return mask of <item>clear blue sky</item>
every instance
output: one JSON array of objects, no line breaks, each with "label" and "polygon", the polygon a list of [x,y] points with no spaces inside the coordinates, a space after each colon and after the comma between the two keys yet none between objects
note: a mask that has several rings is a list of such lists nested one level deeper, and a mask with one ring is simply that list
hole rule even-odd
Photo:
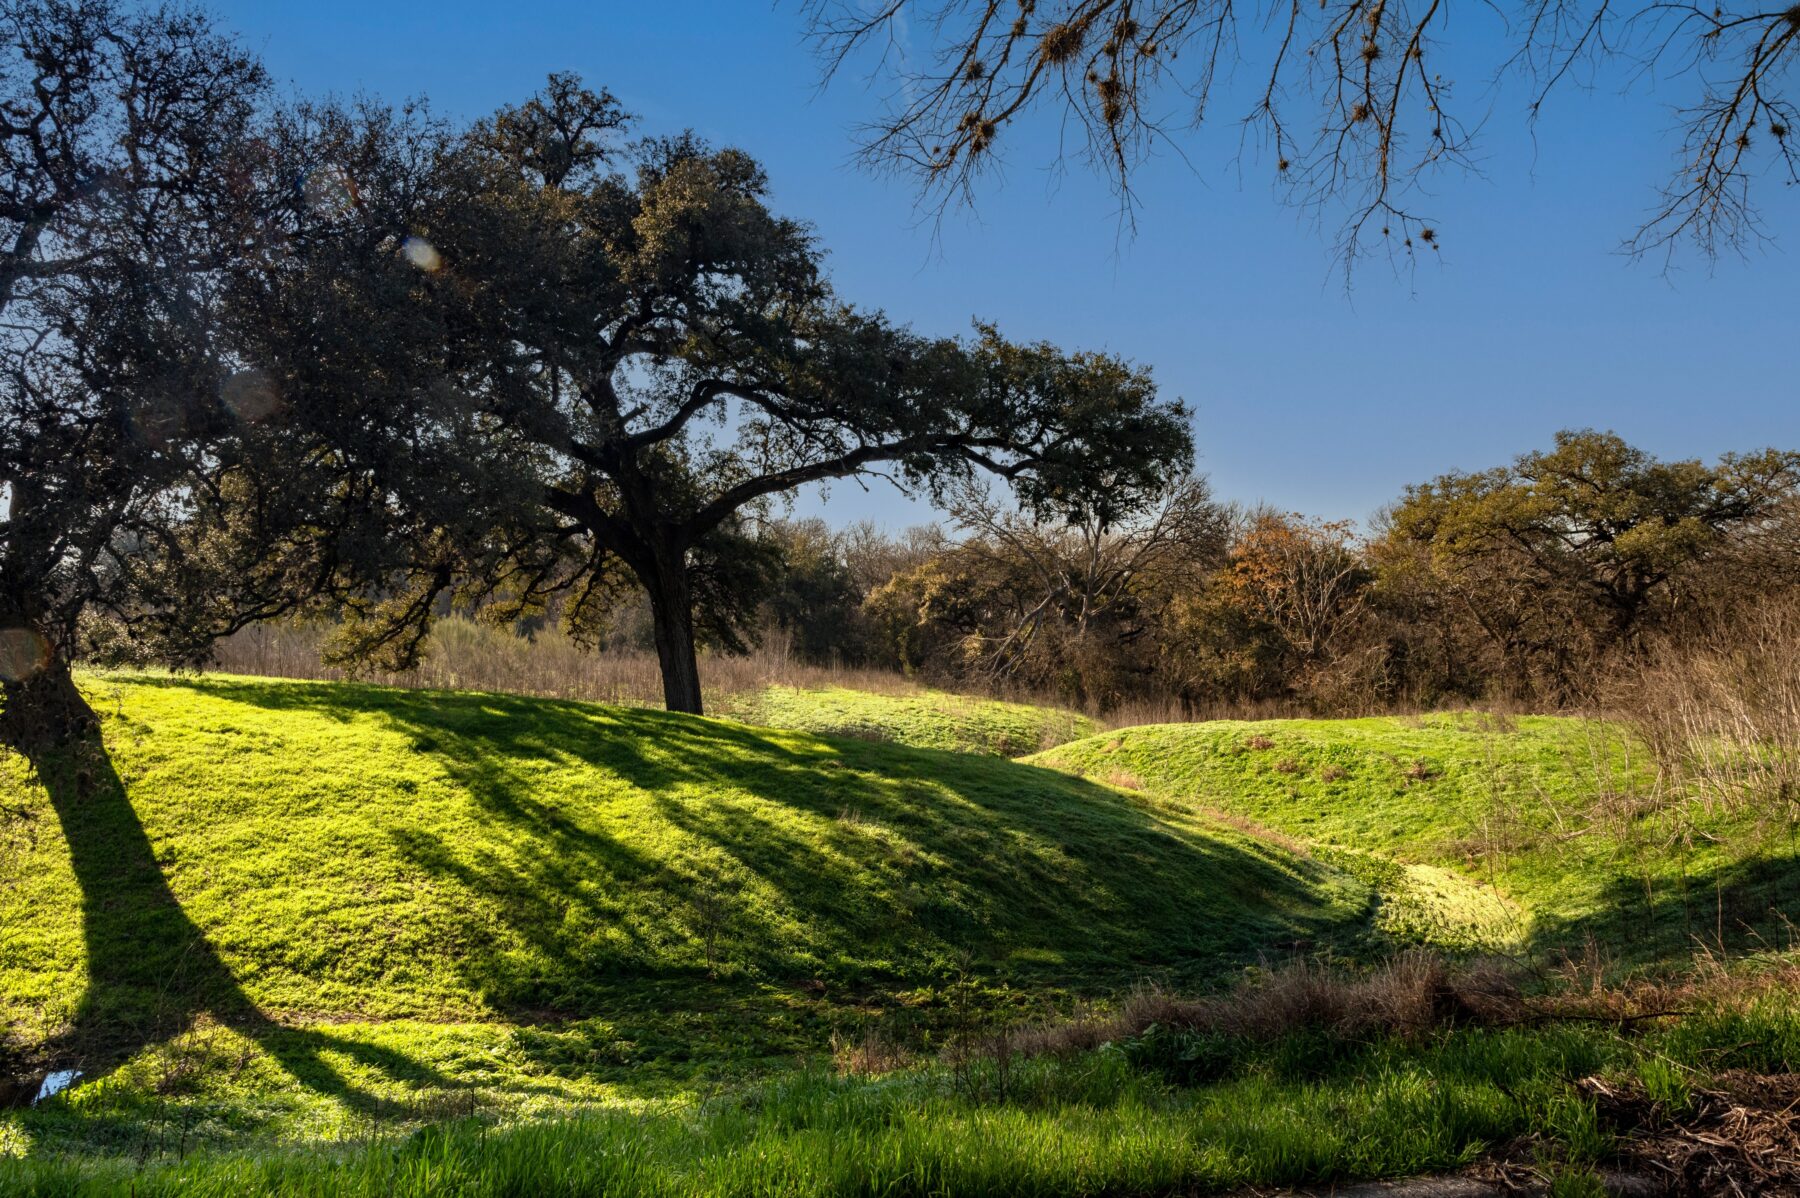
[{"label": "clear blue sky", "polygon": [[[918,222],[907,183],[863,175],[850,164],[852,124],[874,112],[874,97],[853,80],[821,95],[795,0],[659,0],[655,3],[495,3],[317,0],[307,5],[239,0],[214,6],[288,87],[309,93],[369,91],[395,100],[425,94],[443,114],[472,117],[526,97],[550,70],[573,70],[612,89],[650,132],[690,128],[756,154],[770,169],[779,210],[815,223],[844,296],[935,333],[963,332],[974,315],[995,320],[1013,336],[1114,351],[1152,366],[1162,388],[1193,406],[1202,466],[1221,496],[1336,517],[1365,518],[1412,480],[1497,464],[1571,426],[1609,427],[1662,456],[1702,456],[1769,445],[1799,449],[1800,195],[1769,179],[1763,207],[1785,247],[1711,265],[1687,254],[1673,277],[1615,252],[1647,208],[1673,149],[1668,108],[1652,96],[1567,92],[1531,141],[1515,95],[1499,94],[1485,139],[1484,178],[1445,180],[1429,204],[1443,231],[1443,254],[1408,282],[1372,265],[1348,297],[1332,267],[1328,235],[1273,199],[1264,171],[1230,169],[1236,136],[1228,133],[1192,145],[1201,179],[1171,158],[1144,173],[1136,238],[1120,239],[1109,192],[1077,170],[1054,186],[1035,158],[1016,154],[1004,183],[985,192],[978,215],[951,219],[936,242]],[[895,527],[930,517],[886,488],[839,484],[827,503],[808,495],[799,508],[839,522],[868,517]]]}]

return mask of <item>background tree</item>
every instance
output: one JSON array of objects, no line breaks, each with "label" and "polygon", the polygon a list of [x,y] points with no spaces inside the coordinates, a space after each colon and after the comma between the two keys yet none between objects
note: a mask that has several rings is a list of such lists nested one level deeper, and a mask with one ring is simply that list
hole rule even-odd
[{"label": "background tree", "polygon": [[[0,6],[0,411],[0,678],[5,684],[0,740],[31,753],[90,731],[93,717],[69,677],[69,664],[94,618],[131,622],[142,634],[137,651],[184,658],[221,630],[219,602],[187,602],[220,582],[189,535],[195,513],[247,477],[240,430],[274,413],[254,379],[229,389],[230,360],[217,341],[209,281],[230,241],[234,151],[244,144],[264,81],[260,66],[198,13],[176,7],[144,12],[101,1],[29,0]],[[256,532],[254,517],[233,520],[233,536]]]},{"label": "background tree", "polygon": [[[394,465],[395,479],[491,478],[529,501],[506,508],[505,534],[422,536],[399,601],[374,608],[368,644],[416,644],[439,596],[474,587],[482,598],[540,603],[547,594],[601,594],[625,571],[649,597],[668,707],[698,713],[697,631],[728,644],[761,599],[761,554],[747,522],[765,501],[807,483],[886,470],[908,485],[930,488],[979,468],[1009,480],[1025,508],[1112,520],[1184,466],[1192,452],[1184,408],[1158,399],[1147,373],[1112,358],[1009,342],[985,325],[970,340],[926,337],[839,302],[824,280],[811,232],[766,208],[767,178],[749,156],[682,137],[619,145],[627,120],[612,97],[556,75],[541,95],[421,154],[421,138],[395,134],[403,119],[367,113],[346,122],[421,170],[357,167],[340,235],[314,239],[255,279],[249,310],[270,315],[265,351],[307,393],[351,386],[309,348],[312,329],[343,326],[345,307],[391,312],[358,375],[381,392],[383,425],[401,430],[375,456],[390,461],[424,444],[449,456],[442,468]],[[333,168],[325,142],[299,165],[316,172]],[[344,415],[359,437],[385,435]],[[441,393],[442,409],[408,397]],[[593,607],[580,597],[569,608],[578,618]]]},{"label": "background tree", "polygon": [[1222,0],[810,0],[804,7],[830,74],[866,60],[896,84],[885,110],[864,128],[863,156],[871,165],[912,175],[938,203],[971,196],[981,176],[996,166],[1001,144],[1031,112],[1044,112],[1112,184],[1129,212],[1134,170],[1179,130],[1219,119],[1241,123],[1243,143],[1262,148],[1279,186],[1302,205],[1343,205],[1340,251],[1346,265],[1370,250],[1405,255],[1438,245],[1437,230],[1417,205],[1433,177],[1475,161],[1485,76],[1518,76],[1534,121],[1558,87],[1589,85],[1610,67],[1677,112],[1680,146],[1657,207],[1629,244],[1641,251],[1689,237],[1710,254],[1761,234],[1751,186],[1760,176],[1799,180],[1792,87],[1800,53],[1800,19],[1793,8],[1641,2],[1620,7],[1601,0],[1531,0],[1503,9],[1438,0],[1338,0],[1260,4],[1246,10]]},{"label": "background tree", "polygon": [[848,561],[841,538],[821,519],[772,521],[760,534],[779,556],[759,618],[764,626],[786,637],[788,649],[801,661],[817,665],[860,664],[867,658],[869,648],[866,622],[861,609],[863,596]]},{"label": "background tree", "polygon": [[1524,454],[1510,466],[1473,474],[1451,474],[1410,489],[1387,517],[1382,557],[1389,571],[1418,570],[1484,632],[1516,694],[1557,698],[1582,693],[1599,656],[1634,646],[1648,629],[1663,625],[1706,590],[1705,563],[1721,561],[1760,530],[1777,537],[1782,526],[1774,522],[1800,488],[1800,454],[1773,451],[1723,456],[1715,463],[1659,461],[1610,433],[1567,431],[1557,434],[1554,450]]},{"label": "background tree", "polygon": [[1350,522],[1319,520],[1265,509],[1250,513],[1215,586],[1218,608],[1230,623],[1261,642],[1255,657],[1275,666],[1290,693],[1311,689],[1318,674],[1343,656],[1365,614],[1371,575]]},{"label": "background tree", "polygon": [[1185,476],[1173,480],[1129,519],[1040,519],[1000,502],[983,486],[963,487],[946,505],[964,539],[910,570],[897,573],[865,601],[898,665],[914,670],[1052,693],[1081,707],[1107,708],[1150,689],[1161,649],[1161,623],[1170,604],[1199,587],[1222,560],[1231,525],[1228,512],[1213,501],[1204,478]]}]

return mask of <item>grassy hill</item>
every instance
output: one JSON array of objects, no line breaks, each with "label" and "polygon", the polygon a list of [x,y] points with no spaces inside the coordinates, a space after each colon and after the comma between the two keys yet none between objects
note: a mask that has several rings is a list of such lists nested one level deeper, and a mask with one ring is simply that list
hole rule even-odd
[{"label": "grassy hill", "polygon": [[851,737],[928,748],[1016,757],[1094,734],[1100,727],[1090,718],[1060,708],[1008,702],[931,690],[898,694],[880,694],[840,687],[804,688],[773,684],[760,692],[732,697],[728,702],[730,714],[751,723],[841,737]]},{"label": "grassy hill", "polygon": [[356,1107],[455,1087],[478,1058],[492,1098],[530,1091],[538,1074],[606,1084],[727,1069],[827,1048],[832,1031],[878,1024],[901,1039],[954,1017],[953,1001],[991,1011],[1122,989],[1148,976],[1195,985],[1275,947],[1365,932],[1374,902],[1366,882],[1206,818],[1111,786],[997,758],[770,729],[646,710],[504,696],[236,678],[185,680],[111,674],[85,683],[104,720],[110,761],[70,766],[100,777],[114,769],[125,798],[72,797],[71,777],[40,785],[12,758],[0,776],[0,801],[23,833],[0,864],[0,1010],[16,1041],[51,1042],[93,1064],[131,1058],[126,1079],[173,1067],[157,1047],[209,1020],[219,1026],[206,1054],[237,1054],[295,1096],[308,1127]]},{"label": "grassy hill", "polygon": [[1559,950],[1594,935],[1646,962],[1684,954],[1699,920],[1742,949],[1800,896],[1791,851],[1742,819],[1673,828],[1666,810],[1637,802],[1649,779],[1618,729],[1571,720],[1474,717],[1169,725],[1092,734],[1019,762],[997,755],[1080,729],[1043,710],[924,696],[771,690],[745,716],[835,729],[834,735],[574,702],[325,683],[108,674],[83,679],[105,722],[106,760],[64,760],[36,778],[14,757],[0,760],[0,1054],[83,1069],[83,1083],[43,1106],[0,1112],[0,1193],[585,1194],[1170,1193],[1450,1170],[1525,1134],[1577,1193],[1609,1142],[1580,1078],[1603,1072],[1675,1109],[1716,1070],[1787,1070],[1800,1063],[1800,1018],[1783,990],[1763,992],[1678,1024],[1457,1027],[1426,1035],[1343,1037],[1319,1027],[1229,1048],[1230,1069],[1198,1085],[1220,1043],[1185,1032],[1005,1064],[955,1049],[993,1026],[1116,999],[1148,978],[1186,990],[1269,973],[1251,962],[1318,950],[1367,960],[1398,944]]},{"label": "grassy hill", "polygon": [[1410,718],[1263,721],[1143,726],[1072,742],[1026,760],[1140,789],[1198,817],[1207,814],[1292,839],[1344,867],[1359,859],[1439,870],[1438,879],[1482,884],[1520,903],[1530,924],[1526,938],[1538,950],[1578,951],[1591,942],[1628,964],[1688,955],[1698,941],[1733,951],[1786,943],[1784,915],[1800,909],[1800,871],[1790,829],[1761,822],[1753,815],[1729,816],[1657,803],[1657,783],[1641,751],[1622,729],[1599,721],[1555,717],[1508,718],[1461,712]]}]

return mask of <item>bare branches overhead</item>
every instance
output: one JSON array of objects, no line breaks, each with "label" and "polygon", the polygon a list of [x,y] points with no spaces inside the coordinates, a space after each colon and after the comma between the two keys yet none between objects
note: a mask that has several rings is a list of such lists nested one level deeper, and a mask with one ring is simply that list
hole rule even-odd
[{"label": "bare branches overhead", "polygon": [[862,66],[891,89],[881,113],[860,130],[864,164],[913,177],[933,210],[972,201],[1018,125],[1036,112],[1062,126],[1056,161],[1072,154],[1109,180],[1129,221],[1135,175],[1157,147],[1181,152],[1180,133],[1224,121],[1290,200],[1337,223],[1336,252],[1347,269],[1371,252],[1404,261],[1437,244],[1438,232],[1425,207],[1428,183],[1445,169],[1473,170],[1483,115],[1476,98],[1495,77],[1512,73],[1528,90],[1526,114],[1535,121],[1551,95],[1614,65],[1621,85],[1637,79],[1645,103],[1678,104],[1680,150],[1657,205],[1627,243],[1637,253],[1690,240],[1711,255],[1762,234],[1751,186],[1765,174],[1796,182],[1791,89],[1800,36],[1800,7],[1739,9],[1645,0],[1622,9],[1612,0],[1525,0],[1515,7],[1444,0],[1270,0],[1248,7],[1224,0],[807,0],[806,15],[829,78]]}]

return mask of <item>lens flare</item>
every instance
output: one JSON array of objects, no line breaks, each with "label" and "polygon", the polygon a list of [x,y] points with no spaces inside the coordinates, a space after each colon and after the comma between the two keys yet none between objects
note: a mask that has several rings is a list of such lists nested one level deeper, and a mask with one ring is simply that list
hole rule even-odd
[{"label": "lens flare", "polygon": [[302,197],[309,208],[317,215],[329,219],[345,216],[355,207],[357,200],[354,184],[347,172],[334,165],[327,165],[310,172],[302,181]]},{"label": "lens flare", "polygon": [[400,246],[399,253],[408,262],[415,267],[427,273],[433,273],[441,268],[442,260],[438,250],[428,241],[422,237],[410,236]]},{"label": "lens flare", "polygon": [[220,388],[220,400],[241,420],[247,423],[259,423],[277,414],[283,407],[279,391],[273,379],[263,370],[252,368],[236,372],[225,379]]},{"label": "lens flare", "polygon": [[49,664],[51,657],[49,644],[43,636],[28,627],[0,627],[0,680],[8,682],[22,682],[42,671]]}]

